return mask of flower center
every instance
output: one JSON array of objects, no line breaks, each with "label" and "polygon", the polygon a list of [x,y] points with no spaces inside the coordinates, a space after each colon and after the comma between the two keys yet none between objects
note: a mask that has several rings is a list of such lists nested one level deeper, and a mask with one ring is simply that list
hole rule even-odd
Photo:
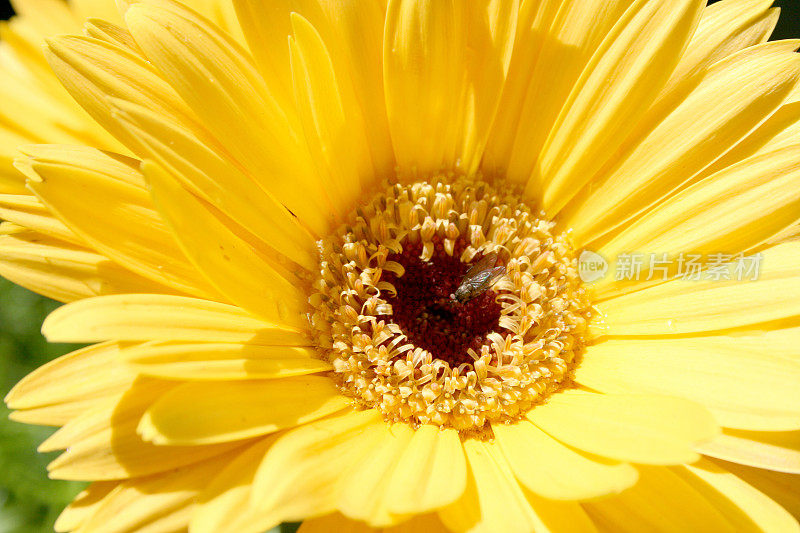
[{"label": "flower center", "polygon": [[499,191],[482,180],[449,175],[407,185],[393,184],[352,213],[348,221],[320,244],[320,273],[309,301],[313,309],[310,315],[315,342],[334,369],[333,376],[343,393],[352,397],[357,405],[380,410],[388,421],[403,421],[414,425],[427,423],[482,433],[487,422],[514,420],[567,384],[582,352],[591,310],[577,273],[577,263],[564,235],[553,233],[554,223],[533,212],[513,191]]},{"label": "flower center", "polygon": [[474,362],[469,352],[479,353],[482,345],[487,343],[487,334],[498,330],[502,307],[496,300],[497,294],[490,289],[482,291],[466,301],[460,302],[452,297],[462,282],[469,283],[470,279],[464,280],[470,266],[459,259],[468,245],[463,237],[456,240],[452,256],[445,252],[443,242],[438,236],[433,236],[434,254],[428,262],[421,259],[422,245],[420,242],[406,245],[401,253],[389,255],[388,260],[398,262],[405,269],[402,277],[388,271],[384,279],[395,287],[396,297],[387,297],[387,301],[392,307],[392,315],[386,315],[385,319],[398,325],[413,345],[431,352],[437,359],[448,362],[452,367]]}]

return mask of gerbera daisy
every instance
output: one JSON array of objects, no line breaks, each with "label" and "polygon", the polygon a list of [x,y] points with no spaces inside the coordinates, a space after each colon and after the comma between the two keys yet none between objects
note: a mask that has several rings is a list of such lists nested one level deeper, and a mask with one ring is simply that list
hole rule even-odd
[{"label": "gerbera daisy", "polygon": [[[61,515],[59,531],[261,532],[284,521],[304,521],[301,531],[724,531],[798,531],[798,523],[777,501],[798,513],[796,474],[800,473],[799,243],[793,239],[800,206],[800,41],[766,42],[778,16],[768,0],[726,0],[707,8],[701,0],[245,1],[205,5],[206,17],[173,0],[121,1],[119,21],[88,20],[85,34],[47,38],[43,63],[26,23],[52,35],[72,13],[56,1],[24,0],[20,28],[6,27],[4,67],[28,83],[2,87],[8,121],[5,157],[22,141],[61,143],[29,145],[2,176],[0,274],[66,304],[48,317],[42,330],[51,341],[97,343],[47,364],[23,380],[5,399],[19,421],[61,426],[40,448],[66,451],[48,467],[54,478],[94,481]],[[630,280],[611,273],[588,284],[577,260],[583,253],[610,260],[647,252],[666,258],[692,254],[700,281],[687,281],[676,265],[639,264]],[[745,255],[763,259],[757,281],[730,279]]]}]

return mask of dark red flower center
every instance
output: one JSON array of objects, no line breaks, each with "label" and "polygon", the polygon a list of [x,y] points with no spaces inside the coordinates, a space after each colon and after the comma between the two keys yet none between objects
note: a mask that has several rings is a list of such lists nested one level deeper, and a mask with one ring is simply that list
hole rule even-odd
[{"label": "dark red flower center", "polygon": [[450,298],[461,283],[470,266],[480,259],[481,255],[476,256],[471,264],[463,263],[459,259],[466,245],[462,239],[457,240],[453,255],[447,254],[440,239],[434,237],[434,252],[429,262],[419,259],[423,249],[420,243],[405,243],[402,253],[389,255],[388,259],[402,265],[406,272],[400,277],[388,271],[384,271],[384,279],[393,284],[397,291],[396,297],[387,297],[387,301],[392,305],[393,315],[387,318],[402,328],[411,343],[430,352],[434,358],[448,362],[453,367],[474,361],[466,351],[471,348],[477,353],[486,342],[488,333],[500,330],[498,323],[502,307],[495,300],[497,294],[489,289],[462,304]]}]

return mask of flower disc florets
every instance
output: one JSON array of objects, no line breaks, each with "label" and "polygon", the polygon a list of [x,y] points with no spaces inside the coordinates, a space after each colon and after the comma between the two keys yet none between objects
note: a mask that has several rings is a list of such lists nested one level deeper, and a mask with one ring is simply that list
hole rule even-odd
[{"label": "flower disc florets", "polygon": [[[353,214],[335,234],[321,243],[321,270],[310,301],[314,309],[311,315],[315,341],[332,365],[339,387],[360,406],[379,409],[388,420],[481,431],[487,421],[512,421],[567,383],[583,349],[590,309],[577,272],[577,265],[564,235],[553,234],[554,223],[539,217],[511,191],[499,191],[484,181],[456,176],[440,176],[408,185],[392,184]],[[450,298],[475,260],[495,252],[506,273],[492,288],[463,303]]]}]

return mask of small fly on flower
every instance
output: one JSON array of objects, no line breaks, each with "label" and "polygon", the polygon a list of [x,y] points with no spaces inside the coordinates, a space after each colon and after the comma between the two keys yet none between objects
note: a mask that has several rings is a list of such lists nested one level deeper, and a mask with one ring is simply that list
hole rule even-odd
[{"label": "small fly on flower", "polygon": [[486,255],[473,265],[464,276],[459,286],[454,293],[450,295],[450,299],[463,304],[485,292],[505,274],[505,266],[495,266],[498,257],[496,251]]}]

